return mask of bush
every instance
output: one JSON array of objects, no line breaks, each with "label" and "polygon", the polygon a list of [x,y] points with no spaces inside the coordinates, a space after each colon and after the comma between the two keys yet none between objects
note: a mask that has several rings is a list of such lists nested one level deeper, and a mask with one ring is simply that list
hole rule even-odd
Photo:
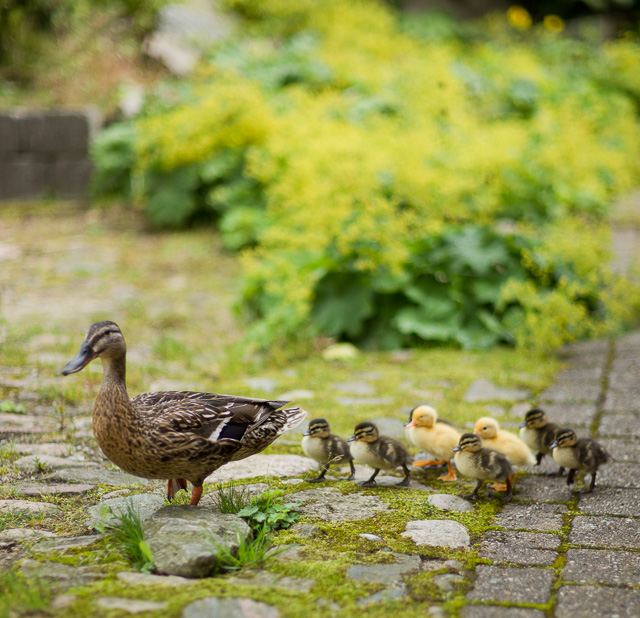
[{"label": "bush", "polygon": [[231,5],[246,18],[249,35],[213,50],[209,65],[193,83],[170,90],[171,108],[157,102],[136,125],[134,185],[151,221],[158,226],[179,226],[206,215],[217,221],[227,248],[242,250],[245,277],[241,304],[252,321],[248,338],[262,347],[280,340],[324,334],[364,345],[387,348],[433,342],[483,348],[503,341],[546,349],[580,337],[610,332],[633,320],[640,305],[637,290],[608,272],[606,216],[612,198],[638,183],[640,165],[635,83],[611,77],[608,68],[640,60],[640,47],[628,40],[600,48],[538,30],[523,33],[491,20],[479,28],[423,20],[404,26],[390,9],[371,1],[288,2],[235,0]]}]

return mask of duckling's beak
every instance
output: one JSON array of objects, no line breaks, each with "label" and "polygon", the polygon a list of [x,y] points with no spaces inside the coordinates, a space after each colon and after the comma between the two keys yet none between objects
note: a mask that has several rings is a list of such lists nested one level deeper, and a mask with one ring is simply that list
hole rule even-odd
[{"label": "duckling's beak", "polygon": [[559,446],[559,444],[557,440],[556,440],[548,447],[551,449],[555,448]]},{"label": "duckling's beak", "polygon": [[517,427],[522,428],[523,428],[527,426],[527,422],[526,421],[522,423]]},{"label": "duckling's beak", "polygon": [[461,451],[461,447],[459,445],[455,447],[452,450],[452,452],[456,452]]},{"label": "duckling's beak", "polygon": [[356,438],[355,434],[347,438],[347,442],[357,441],[355,440],[358,438]]},{"label": "duckling's beak", "polygon": [[84,342],[76,356],[63,368],[61,373],[65,376],[80,371],[92,361],[97,356],[88,342]]},{"label": "duckling's beak", "polygon": [[406,422],[404,426],[408,428],[409,427],[414,427],[416,426],[416,422],[413,420]]},{"label": "duckling's beak", "polygon": [[305,431],[302,435],[304,438],[304,436],[308,436],[312,433],[311,432],[309,429]]}]

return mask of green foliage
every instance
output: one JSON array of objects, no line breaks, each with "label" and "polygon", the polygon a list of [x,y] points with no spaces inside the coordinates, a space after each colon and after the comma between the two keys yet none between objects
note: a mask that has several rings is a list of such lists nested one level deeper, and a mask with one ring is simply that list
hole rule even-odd
[{"label": "green foliage", "polygon": [[235,514],[248,506],[251,500],[249,492],[246,486],[237,485],[233,482],[216,486],[215,490],[211,494],[212,500],[215,506],[219,509],[221,513]]},{"label": "green foliage", "polygon": [[214,573],[231,572],[240,570],[244,568],[256,568],[261,566],[276,553],[268,553],[271,545],[271,538],[267,533],[267,527],[263,526],[255,530],[255,536],[247,538],[237,532],[237,550],[233,551],[226,546],[222,545],[216,545],[218,552],[218,558],[214,569]]},{"label": "green foliage", "polygon": [[38,580],[28,579],[12,570],[5,570],[0,575],[0,589],[2,593],[0,597],[0,616],[23,616],[40,614],[45,611],[50,601],[51,595],[50,587]]},{"label": "green foliage", "polygon": [[265,349],[277,342],[325,335],[376,348],[452,343],[470,349],[507,343],[544,350],[581,337],[607,334],[633,323],[640,310],[639,289],[609,271],[607,220],[610,201],[640,181],[640,125],[636,117],[640,90],[633,68],[640,59],[640,47],[635,40],[621,40],[602,47],[542,29],[518,30],[503,19],[491,19],[479,25],[457,24],[441,16],[399,21],[391,8],[372,0],[284,3],[227,1],[246,21],[241,36],[212,50],[208,64],[190,83],[166,87],[136,123],[132,183],[150,221],[158,227],[180,227],[207,216],[218,225],[227,248],[242,251],[244,274],[241,306],[249,320],[248,341]]},{"label": "green foliage", "polygon": [[92,178],[93,188],[96,193],[106,196],[119,196],[128,197],[132,194],[130,185],[131,177],[130,172],[135,162],[134,147],[136,136],[135,129],[132,124],[123,122],[112,125],[104,129],[91,143],[91,155],[96,165],[96,171]]},{"label": "green foliage", "polygon": [[23,404],[17,403],[11,400],[2,400],[0,403],[0,412],[5,413],[10,413],[23,414],[27,411]]},{"label": "green foliage", "polygon": [[281,490],[270,490],[258,496],[253,499],[250,505],[237,512],[239,516],[245,518],[253,530],[257,532],[261,531],[268,532],[284,528],[288,528],[299,519],[299,514],[292,510],[301,504],[301,502],[284,502],[282,495],[285,493]]}]

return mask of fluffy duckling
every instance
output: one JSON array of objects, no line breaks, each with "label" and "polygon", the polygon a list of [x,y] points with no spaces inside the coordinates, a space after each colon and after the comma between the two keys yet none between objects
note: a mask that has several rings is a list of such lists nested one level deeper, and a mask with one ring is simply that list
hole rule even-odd
[{"label": "fluffy duckling", "polygon": [[[519,467],[526,465],[535,465],[535,459],[528,446],[517,436],[510,432],[500,429],[497,421],[490,417],[482,417],[476,421],[474,428],[474,433],[480,437],[482,441],[482,445],[487,448],[492,449],[504,454],[514,466]],[[505,491],[506,487],[502,485],[496,485],[495,489]],[[509,481],[512,485],[514,476],[513,474]]]},{"label": "fluffy duckling", "polygon": [[[546,454],[552,455],[552,450],[549,446],[556,440],[556,433],[559,427],[556,423],[549,422],[544,411],[540,409],[535,408],[530,410],[526,413],[524,422],[520,426],[520,437],[527,445],[531,450],[536,452],[536,465],[540,465],[541,461]],[[560,467],[556,474],[561,477],[564,472],[564,468]]]},{"label": "fluffy duckling", "polygon": [[567,480],[567,485],[572,485],[575,481],[576,470],[583,470],[591,474],[590,487],[583,493],[589,493],[594,490],[597,471],[600,465],[607,463],[610,459],[609,453],[597,442],[589,438],[577,439],[575,432],[568,428],[560,428],[556,434],[556,440],[550,445],[554,461],[560,466],[569,469]]},{"label": "fluffy duckling", "polygon": [[338,436],[330,433],[330,425],[324,418],[315,418],[310,421],[307,431],[304,432],[301,445],[306,456],[312,458],[321,465],[321,473],[317,477],[306,480],[312,483],[322,482],[331,464],[349,462],[351,473],[347,480],[352,481],[355,476],[355,468],[348,443]]},{"label": "fluffy duckling", "polygon": [[365,487],[372,487],[376,486],[375,478],[381,469],[392,470],[401,465],[406,477],[396,485],[405,487],[409,485],[410,467],[412,461],[412,457],[402,443],[389,437],[379,435],[377,427],[372,422],[363,422],[356,425],[353,435],[347,440],[352,443],[350,447],[351,454],[354,460],[374,468],[374,472],[370,478],[360,484]]},{"label": "fluffy duckling", "polygon": [[446,463],[449,471],[438,479],[445,481],[456,481],[457,477],[451,463],[451,451],[459,443],[460,433],[450,424],[438,421],[438,416],[435,409],[426,405],[420,405],[413,410],[410,422],[405,425],[405,434],[410,443],[436,456],[439,460],[425,460],[413,462],[413,466],[420,467],[430,465],[441,465]]},{"label": "fluffy duckling", "polygon": [[513,470],[510,462],[506,456],[498,451],[483,447],[480,436],[470,433],[466,433],[461,436],[458,446],[453,449],[455,463],[458,470],[462,475],[477,479],[477,485],[472,493],[463,497],[473,500],[477,499],[479,490],[485,480],[504,481],[507,493],[501,501],[506,502],[512,498],[512,487],[510,479],[513,475]]}]

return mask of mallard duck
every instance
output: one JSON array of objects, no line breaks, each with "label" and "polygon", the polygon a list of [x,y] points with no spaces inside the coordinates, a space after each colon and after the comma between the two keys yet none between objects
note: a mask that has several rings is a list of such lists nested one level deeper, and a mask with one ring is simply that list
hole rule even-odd
[{"label": "mallard duck", "polygon": [[355,476],[355,468],[348,443],[338,436],[330,433],[329,423],[324,418],[316,418],[309,422],[308,430],[304,432],[301,445],[303,450],[306,455],[321,464],[321,473],[316,477],[307,480],[307,482],[322,482],[331,464],[349,462],[351,473],[347,480],[352,481]]},{"label": "mallard duck", "polygon": [[567,485],[572,485],[575,481],[575,475],[578,469],[591,473],[591,481],[588,489],[583,491],[588,494],[594,490],[597,471],[600,465],[607,463],[610,459],[609,453],[595,440],[588,438],[577,439],[575,432],[569,428],[559,428],[556,434],[556,439],[551,445],[553,459],[559,466],[569,469],[567,480]]},{"label": "mallard duck", "polygon": [[[490,417],[482,417],[476,421],[474,428],[474,433],[480,437],[482,442],[482,446],[491,449],[495,450],[506,455],[513,466],[520,467],[526,465],[535,465],[535,459],[529,448],[519,437],[512,433],[499,428],[499,423],[494,419]],[[494,488],[502,491],[506,490],[506,486],[497,484]],[[514,474],[510,479],[510,483],[513,484]]]},{"label": "mallard duck", "polygon": [[[549,446],[556,440],[556,433],[559,428],[557,424],[548,421],[545,412],[540,409],[535,408],[528,411],[525,415],[525,420],[520,426],[520,437],[527,445],[531,450],[536,452],[536,465],[540,465],[541,461],[546,454],[552,455],[552,450]],[[561,466],[556,474],[561,477],[564,472],[564,468]]]},{"label": "mallard duck", "polygon": [[435,409],[426,405],[420,405],[413,410],[410,422],[405,425],[405,434],[411,444],[430,453],[439,458],[438,460],[424,460],[412,462],[414,466],[418,467],[430,465],[441,465],[446,463],[448,467],[448,473],[437,478],[444,481],[456,481],[457,477],[451,463],[451,451],[459,443],[460,433],[448,423],[439,422],[437,413]]},{"label": "mallard duck", "polygon": [[193,484],[190,504],[198,505],[204,479],[225,463],[241,459],[262,451],[282,433],[300,423],[307,413],[297,407],[282,409],[289,402],[185,391],[143,393],[129,400],[126,384],[126,345],[121,329],[112,321],[102,321],[91,325],[78,353],[62,370],[64,376],[80,371],[94,359],[101,358],[103,366],[103,380],[93,409],[93,431],[98,444],[108,459],[129,474],[150,479],[167,479],[167,498],[171,501],[179,489],[187,489],[187,480]]},{"label": "mallard duck", "polygon": [[409,467],[412,462],[412,457],[402,443],[392,438],[385,436],[380,436],[376,425],[370,422],[363,422],[356,425],[353,435],[347,439],[351,443],[350,448],[351,454],[354,460],[374,468],[374,472],[370,478],[360,484],[365,487],[371,487],[376,486],[375,478],[381,469],[393,470],[401,465],[406,477],[396,485],[405,487],[409,485],[410,471]]},{"label": "mallard duck", "polygon": [[[514,473],[511,464],[505,455],[495,450],[483,447],[480,437],[471,433],[466,433],[461,436],[459,444],[453,450],[455,463],[458,470],[462,475],[477,479],[477,485],[472,493],[463,497],[473,500],[477,499],[479,491],[485,480],[505,481],[506,494],[502,500],[506,502],[510,500],[512,495],[512,487],[510,479]],[[494,484],[494,489],[498,487]]]}]

